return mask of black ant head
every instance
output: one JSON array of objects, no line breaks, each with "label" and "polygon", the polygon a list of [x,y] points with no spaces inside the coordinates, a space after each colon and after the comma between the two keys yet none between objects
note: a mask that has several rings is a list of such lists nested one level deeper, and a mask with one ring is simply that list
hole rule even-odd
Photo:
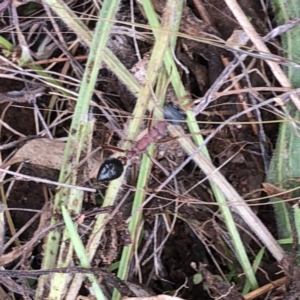
[{"label": "black ant head", "polygon": [[123,162],[119,159],[115,158],[110,158],[106,160],[105,160],[100,167],[97,177],[97,180],[100,181],[111,181],[120,177],[122,174],[124,170]]},{"label": "black ant head", "polygon": [[171,102],[167,102],[164,107],[163,115],[165,119],[169,120],[172,125],[179,125],[180,121],[184,121],[186,119],[186,115],[182,109],[178,106]]}]

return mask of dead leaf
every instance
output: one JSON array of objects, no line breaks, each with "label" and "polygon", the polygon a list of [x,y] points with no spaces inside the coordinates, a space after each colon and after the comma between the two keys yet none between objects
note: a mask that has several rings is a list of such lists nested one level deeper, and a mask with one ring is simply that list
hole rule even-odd
[{"label": "dead leaf", "polygon": [[131,69],[130,72],[132,73],[139,83],[143,83],[144,79],[145,79],[147,67],[149,62],[150,54],[149,52],[145,54],[142,60],[137,62]]},{"label": "dead leaf", "polygon": [[269,183],[263,183],[262,186],[263,186],[263,190],[267,193],[268,196],[275,196],[285,200],[292,198],[292,196],[287,190],[281,189]]},{"label": "dead leaf", "polygon": [[65,143],[58,141],[50,139],[38,139],[32,140],[24,145],[23,147],[19,149],[11,159],[1,167],[5,168],[16,163],[20,163],[26,161],[30,162],[33,165],[38,165],[43,166],[47,168],[59,170],[61,169],[62,161],[63,156],[65,148]]},{"label": "dead leaf", "polygon": [[234,30],[231,36],[227,39],[226,44],[231,45],[235,46],[234,47],[238,46],[242,46],[246,45],[249,40],[249,38],[247,34],[242,30]]}]

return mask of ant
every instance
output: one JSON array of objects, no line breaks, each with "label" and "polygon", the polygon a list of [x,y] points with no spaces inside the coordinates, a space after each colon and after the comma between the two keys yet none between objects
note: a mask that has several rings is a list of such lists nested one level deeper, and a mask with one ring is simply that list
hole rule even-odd
[{"label": "ant", "polygon": [[[168,121],[160,121],[150,128],[147,134],[136,142],[131,149],[125,151],[125,157],[111,158],[105,160],[98,171],[97,180],[101,182],[102,181],[111,181],[116,179],[120,177],[124,170],[124,166],[127,162],[129,160],[145,152],[150,145],[155,142],[164,137],[167,133]],[[165,120],[169,120],[172,125],[178,125],[180,121],[186,120],[186,114],[177,106],[171,102],[167,102],[164,107],[163,115]]]}]

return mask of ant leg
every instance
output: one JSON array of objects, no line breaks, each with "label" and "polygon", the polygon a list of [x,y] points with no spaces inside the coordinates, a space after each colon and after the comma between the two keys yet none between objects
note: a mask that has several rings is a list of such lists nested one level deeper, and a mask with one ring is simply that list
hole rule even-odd
[{"label": "ant leg", "polygon": [[80,161],[79,162],[76,166],[76,168],[77,168],[83,165],[86,161],[92,157],[100,150],[109,150],[115,152],[120,152],[124,153],[125,151],[119,148],[112,146],[108,146],[104,145],[106,146],[100,146],[94,149],[84,158]]},{"label": "ant leg", "polygon": [[108,150],[114,152],[119,152],[123,153],[126,151],[124,150],[114,146],[107,145],[103,145],[101,148],[101,149],[106,150]]},{"label": "ant leg", "polygon": [[176,140],[180,137],[175,136],[177,137],[171,137],[163,139],[161,139],[157,141],[154,142],[157,144],[161,144],[169,142],[175,140]]},{"label": "ant leg", "polygon": [[157,160],[149,155],[150,154],[146,152],[145,154],[147,155],[152,162],[154,164],[161,169],[166,176],[170,176],[170,174]]},{"label": "ant leg", "polygon": [[151,130],[152,124],[152,120],[154,112],[154,110],[152,110],[149,116],[149,119],[147,127],[148,128],[148,132],[152,131]]},{"label": "ant leg", "polygon": [[135,186],[137,182],[137,166],[136,162],[132,162],[131,167],[132,168],[131,173],[132,174],[131,183],[132,186]]}]

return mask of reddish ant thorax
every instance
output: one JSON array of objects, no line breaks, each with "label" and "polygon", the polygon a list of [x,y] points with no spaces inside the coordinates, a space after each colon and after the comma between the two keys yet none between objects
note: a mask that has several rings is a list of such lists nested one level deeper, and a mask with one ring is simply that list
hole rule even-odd
[{"label": "reddish ant thorax", "polygon": [[126,155],[127,159],[131,159],[135,157],[135,156],[139,156],[140,154],[145,152],[150,145],[151,143],[155,142],[165,136],[167,132],[167,129],[168,123],[164,121],[159,121],[161,122],[156,123],[151,129],[144,137],[137,141],[132,149],[126,151]]}]

